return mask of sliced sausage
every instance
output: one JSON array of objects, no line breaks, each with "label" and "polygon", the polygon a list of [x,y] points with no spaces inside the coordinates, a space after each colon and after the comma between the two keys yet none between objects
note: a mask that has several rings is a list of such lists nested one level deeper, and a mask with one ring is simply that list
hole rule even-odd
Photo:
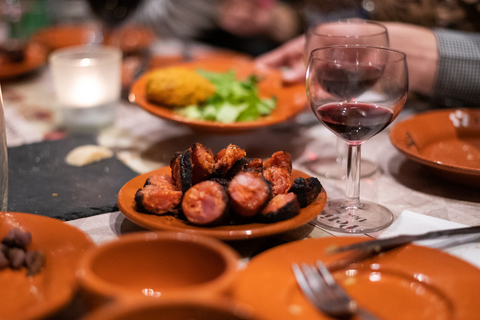
[{"label": "sliced sausage", "polygon": [[259,221],[266,223],[270,223],[275,222],[286,220],[294,217],[299,214],[300,210],[300,205],[295,194],[293,193],[287,193],[285,194],[279,194],[273,197],[259,215]]},{"label": "sliced sausage", "polygon": [[226,172],[225,177],[226,179],[230,179],[240,172],[245,171],[253,171],[260,172],[260,174],[263,170],[263,160],[260,158],[253,158],[243,157],[245,158],[238,159],[230,169]]},{"label": "sliced sausage", "polygon": [[175,187],[175,183],[171,175],[165,174],[161,174],[163,175],[153,175],[147,178],[145,185],[158,185],[170,188],[173,190]]},{"label": "sliced sausage", "polygon": [[191,223],[197,225],[215,225],[227,220],[228,196],[224,187],[216,181],[210,180],[208,181],[203,181],[191,187],[184,195],[181,206],[185,218]]},{"label": "sliced sausage", "polygon": [[216,161],[214,170],[217,177],[224,177],[227,172],[232,168],[236,161],[246,156],[246,151],[235,145],[231,144],[226,148],[221,150],[215,157],[215,161]]},{"label": "sliced sausage", "polygon": [[291,174],[292,172],[292,165],[291,156],[288,152],[282,151],[278,151],[274,153],[273,153],[271,157],[264,161],[264,168],[277,167],[279,167],[286,170],[287,172]]},{"label": "sliced sausage", "polygon": [[293,179],[291,173],[284,168],[275,166],[264,168],[263,173],[264,177],[272,183],[273,189],[274,194],[281,194],[285,193],[289,190],[293,183]]},{"label": "sliced sausage", "polygon": [[214,170],[215,164],[215,157],[211,149],[207,148],[199,143],[195,143],[191,149],[192,176],[192,185],[196,184],[204,180],[207,180],[212,174]]},{"label": "sliced sausage", "polygon": [[165,175],[151,176],[146,182],[150,181],[150,184],[147,184],[136,192],[135,199],[136,206],[138,211],[157,214],[161,215],[174,212],[180,203],[182,196],[182,191],[177,190],[172,177]]},{"label": "sliced sausage", "polygon": [[170,162],[171,174],[177,190],[184,192],[188,190],[192,185],[192,172],[193,166],[191,160],[191,149],[188,149],[183,152],[176,152]]},{"label": "sliced sausage", "polygon": [[292,192],[296,194],[301,208],[303,208],[307,206],[315,200],[321,192],[323,187],[319,180],[315,177],[310,177],[306,179],[302,178],[303,177],[299,177],[294,180],[294,184],[290,187],[289,192]]},{"label": "sliced sausage", "polygon": [[249,171],[239,173],[233,177],[229,184],[228,189],[232,209],[238,214],[243,217],[251,217],[258,213],[268,202],[271,197],[272,191],[270,183],[265,179],[261,173]]}]

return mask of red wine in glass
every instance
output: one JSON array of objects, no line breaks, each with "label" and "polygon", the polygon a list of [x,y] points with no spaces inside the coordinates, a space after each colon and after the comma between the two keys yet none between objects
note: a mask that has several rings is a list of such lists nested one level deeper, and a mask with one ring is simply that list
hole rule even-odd
[{"label": "red wine in glass", "polygon": [[375,84],[382,74],[381,68],[370,66],[353,65],[348,67],[340,66],[333,64],[324,64],[317,72],[317,80],[321,87],[323,87],[325,91],[340,98],[349,99],[356,97],[368,90]]},{"label": "red wine in glass", "polygon": [[312,108],[317,118],[327,127],[345,141],[349,141],[350,143],[359,144],[371,138],[388,126],[393,119],[394,114],[391,109],[367,103],[358,103],[354,102],[340,103],[335,102]]},{"label": "red wine in glass", "polygon": [[320,47],[312,51],[308,64],[306,80],[307,94],[313,113],[325,126],[348,144],[348,158],[346,164],[345,195],[344,199],[330,199],[316,220],[317,224],[329,230],[351,233],[367,233],[382,230],[392,223],[394,215],[388,208],[373,202],[360,200],[361,148],[362,144],[386,128],[394,120],[401,110],[406,100],[408,89],[408,72],[406,64],[406,55],[400,51],[382,47],[355,45]]}]

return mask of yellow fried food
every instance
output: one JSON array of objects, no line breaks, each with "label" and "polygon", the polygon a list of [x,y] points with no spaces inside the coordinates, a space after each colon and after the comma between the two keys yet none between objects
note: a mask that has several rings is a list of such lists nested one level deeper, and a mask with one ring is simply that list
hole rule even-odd
[{"label": "yellow fried food", "polygon": [[216,87],[209,81],[192,70],[180,67],[171,67],[152,72],[147,79],[146,86],[146,91],[147,99],[152,102],[168,106],[181,106],[196,105],[204,102],[216,92]]}]

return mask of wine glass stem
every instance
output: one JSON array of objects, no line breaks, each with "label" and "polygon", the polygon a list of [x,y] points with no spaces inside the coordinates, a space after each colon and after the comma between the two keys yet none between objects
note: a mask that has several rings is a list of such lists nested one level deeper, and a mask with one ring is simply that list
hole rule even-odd
[{"label": "wine glass stem", "polygon": [[358,207],[360,204],[360,187],[361,155],[361,145],[353,145],[349,144],[348,147],[347,168],[346,181],[346,190],[345,194],[347,199],[347,206],[353,206]]}]

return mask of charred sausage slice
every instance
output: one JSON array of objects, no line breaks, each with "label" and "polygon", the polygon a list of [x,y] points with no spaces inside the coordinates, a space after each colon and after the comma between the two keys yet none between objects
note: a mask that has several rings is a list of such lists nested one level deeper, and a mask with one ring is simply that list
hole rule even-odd
[{"label": "charred sausage slice", "polygon": [[180,203],[182,196],[182,192],[174,190],[170,188],[164,188],[160,186],[156,185],[148,185],[136,191],[135,200],[137,210],[142,212],[155,214],[162,215],[174,212],[176,208]]},{"label": "charred sausage slice", "polygon": [[171,174],[177,190],[185,192],[192,186],[192,171],[193,167],[191,159],[191,150],[190,148],[182,152],[176,152],[170,162]]},{"label": "charred sausage slice", "polygon": [[232,168],[236,161],[246,156],[246,151],[235,145],[231,144],[226,148],[221,150],[215,157],[215,173],[217,177],[224,177],[227,172]]},{"label": "charred sausage slice", "polygon": [[303,208],[307,206],[315,200],[321,192],[323,187],[319,180],[315,177],[310,177],[306,179],[302,178],[303,177],[299,177],[295,179],[293,184],[289,190],[289,192],[292,192],[296,194],[301,208]]},{"label": "charred sausage slice", "polygon": [[182,202],[182,210],[185,217],[190,223],[197,225],[212,225],[221,223],[227,219],[228,197],[226,190],[222,185],[215,181],[203,181],[191,187],[184,195]]},{"label": "charred sausage slice", "polygon": [[192,185],[196,184],[200,182],[208,179],[212,174],[214,170],[215,162],[215,158],[213,152],[208,148],[197,142],[192,146],[191,151],[192,175]]},{"label": "charred sausage slice", "polygon": [[273,190],[274,194],[281,194],[285,193],[289,190],[293,183],[293,179],[291,174],[286,169],[281,167],[272,166],[264,169],[263,174],[265,178],[271,182],[273,186]]},{"label": "charred sausage slice", "polygon": [[300,210],[300,205],[295,194],[293,193],[288,193],[284,194],[279,194],[273,197],[259,215],[259,222],[269,223],[281,221],[289,219],[294,217],[299,214]]},{"label": "charred sausage slice", "polygon": [[229,180],[234,177],[234,176],[240,172],[245,171],[253,171],[260,172],[260,174],[263,170],[263,160],[260,158],[251,158],[243,157],[245,158],[238,159],[225,175],[225,178]]},{"label": "charred sausage slice", "polygon": [[288,152],[282,151],[278,151],[274,153],[273,153],[271,157],[265,161],[264,166],[266,168],[274,167],[278,167],[284,169],[289,173],[291,174],[292,172],[292,165],[291,156]]},{"label": "charred sausage slice", "polygon": [[236,174],[230,182],[228,188],[228,192],[230,196],[230,201],[232,209],[238,214],[243,217],[251,217],[257,214],[267,204],[271,197],[272,191],[270,183],[265,179],[261,173],[250,171],[247,171]]},{"label": "charred sausage slice", "polygon": [[172,190],[175,188],[174,181],[170,175],[164,174],[162,175],[153,175],[149,177],[146,181],[145,186],[148,185],[158,185],[162,186],[166,188],[171,188]]},{"label": "charred sausage slice", "polygon": [[266,179],[270,181],[273,185],[274,194],[281,194],[286,193],[293,183],[292,172],[292,166],[291,157],[289,153],[284,151],[277,151],[268,159],[264,163],[264,168],[263,173]]}]

